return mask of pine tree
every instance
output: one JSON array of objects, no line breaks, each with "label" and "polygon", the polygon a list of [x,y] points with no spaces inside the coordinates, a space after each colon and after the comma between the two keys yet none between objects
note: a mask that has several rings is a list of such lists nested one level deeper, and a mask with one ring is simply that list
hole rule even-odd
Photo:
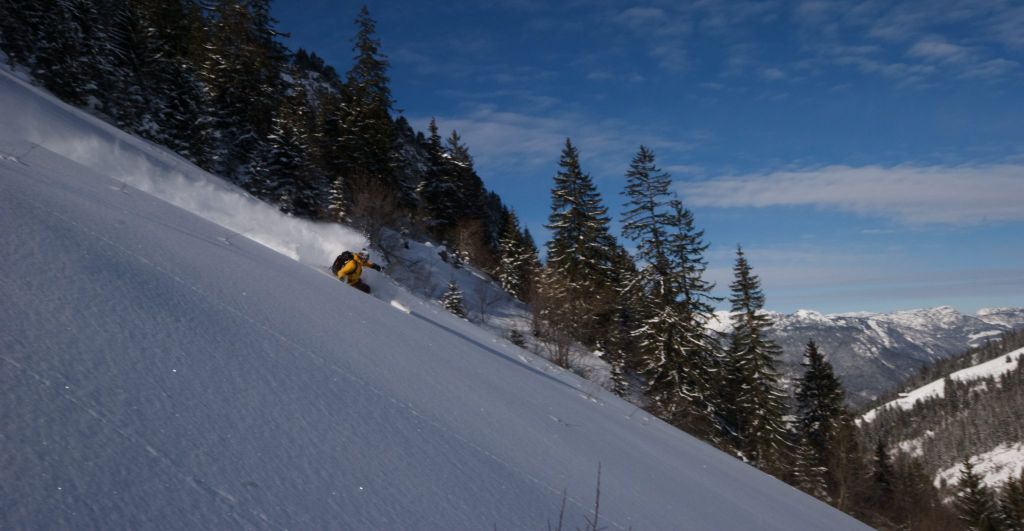
[{"label": "pine tree", "polygon": [[499,245],[499,260],[498,279],[504,290],[514,297],[520,300],[525,300],[529,292],[531,257],[527,253],[517,217],[514,212],[509,212],[505,226],[505,230]]},{"label": "pine tree", "polygon": [[1009,531],[1019,531],[1024,530],[1024,469],[1022,469],[1019,477],[1015,478],[1011,476],[1003,486],[999,501],[999,510],[1003,527]]},{"label": "pine tree", "polygon": [[453,280],[449,282],[447,290],[442,296],[440,301],[445,309],[459,317],[465,318],[467,314],[463,304],[463,295],[457,284]]},{"label": "pine tree", "polygon": [[446,142],[447,152],[454,177],[456,199],[455,200],[455,218],[461,220],[484,220],[485,192],[483,182],[474,170],[473,160],[468,147],[462,141],[457,131],[453,130]]},{"label": "pine tree", "polygon": [[[849,456],[859,454],[859,449],[848,447],[856,443],[843,440],[843,423],[849,423],[844,404],[844,394],[841,383],[834,373],[831,365],[819,351],[812,339],[806,347],[804,363],[805,373],[796,383],[796,410],[795,429],[802,448],[799,454],[797,467],[812,473],[827,471],[825,478],[829,497],[838,504],[842,502],[844,486],[842,476],[847,468],[841,466]],[[856,429],[847,429],[847,433],[852,435]],[[847,453],[842,452],[841,448],[849,449]]]},{"label": "pine tree", "polygon": [[980,475],[974,469],[973,465],[967,457],[962,462],[955,500],[954,504],[959,512],[960,519],[969,529],[979,531],[986,531],[998,529],[997,512],[991,492],[984,484]]},{"label": "pine tree", "polygon": [[102,47],[107,43],[95,5],[87,0],[54,0],[41,14],[36,34],[35,53],[32,74],[42,85],[66,102],[79,106],[98,103],[94,98],[100,94],[99,74],[108,72],[108,58],[102,52]]},{"label": "pine tree", "polygon": [[36,0],[6,0],[0,3],[0,49],[6,53],[8,61],[12,66],[16,64],[27,66],[34,60],[38,49],[40,32],[46,19],[44,5]]},{"label": "pine tree", "polygon": [[636,264],[628,251],[620,245],[614,254],[612,282],[620,288],[615,291],[614,310],[605,339],[600,347],[606,354],[606,361],[610,364],[612,391],[623,398],[630,394],[630,385],[627,374],[634,364],[633,358],[638,347],[632,332],[638,326],[639,312],[639,304],[636,290],[626,288],[632,283],[638,274]]},{"label": "pine tree", "polygon": [[888,448],[884,440],[878,439],[875,449],[873,464],[871,490],[872,506],[882,514],[888,514],[892,510],[895,494],[895,476]]},{"label": "pine tree", "polygon": [[428,126],[429,134],[425,147],[427,158],[427,168],[417,189],[425,213],[426,223],[436,237],[444,238],[455,225],[458,218],[458,185],[454,165],[445,149],[436,124],[436,120],[432,118]]},{"label": "pine tree", "polygon": [[786,395],[780,388],[776,362],[782,352],[781,348],[766,336],[773,322],[763,311],[765,300],[758,277],[754,274],[741,248],[738,248],[734,274],[735,279],[731,286],[731,317],[733,328],[725,372],[731,377],[722,387],[728,392],[724,415],[730,425],[729,432],[734,434],[735,445],[739,452],[757,467],[768,470],[781,471],[786,465],[787,448],[786,429],[783,420]]},{"label": "pine tree", "polygon": [[[617,247],[608,230],[609,218],[590,176],[582,171],[577,150],[568,138],[561,155],[552,193],[552,205],[547,226],[553,233],[548,245],[548,268],[552,281],[546,284],[556,292],[549,294],[549,300],[558,305],[557,313],[572,324],[572,336],[590,346],[595,344],[600,334],[602,319],[607,317],[611,301],[611,252]],[[556,309],[551,307],[553,318]]]},{"label": "pine tree", "polygon": [[376,34],[376,23],[370,15],[367,7],[363,6],[355,21],[358,30],[353,45],[355,56],[353,65],[347,74],[342,93],[342,103],[338,117],[339,135],[339,163],[345,175],[351,180],[349,186],[360,186],[359,181],[374,183],[397,192],[399,188],[393,169],[393,160],[395,144],[395,130],[390,114],[394,102],[391,95],[387,70],[390,62],[381,51],[381,44]]},{"label": "pine tree", "polygon": [[[627,184],[623,193],[627,198],[621,220],[623,237],[637,243],[637,259],[646,263],[649,270],[645,275],[653,277],[667,277],[669,272],[668,255],[668,234],[671,229],[672,213],[669,209],[671,179],[669,175],[656,167],[654,153],[642,145],[625,175]],[[661,285],[657,298],[660,303],[670,302],[672,293]]]},{"label": "pine tree", "polygon": [[[283,212],[309,217],[313,212],[318,180],[317,170],[309,158],[309,144],[312,119],[308,96],[302,81],[296,81],[292,87],[290,93],[283,98],[281,106],[275,114],[272,128],[256,165],[250,190],[280,207]],[[298,80],[297,71],[293,69],[291,78]]]},{"label": "pine tree", "polygon": [[794,452],[793,475],[793,485],[810,495],[827,502],[830,501],[826,480],[827,474],[827,467],[816,464],[817,458],[813,450],[805,438],[799,437]]},{"label": "pine tree", "polygon": [[125,0],[113,15],[111,38],[113,88],[110,92],[108,114],[115,118],[121,127],[167,147],[204,167],[209,164],[208,147],[212,137],[203,114],[205,100],[196,70],[189,56],[189,42],[199,15],[182,1],[142,0]]},{"label": "pine tree", "polygon": [[285,63],[285,49],[276,39],[279,35],[273,27],[275,21],[269,14],[269,0],[252,0],[242,3],[232,0],[218,0],[209,19],[208,40],[202,66],[202,73],[208,92],[210,105],[214,113],[214,126],[219,136],[215,159],[218,172],[244,184],[250,177],[250,166],[262,148],[262,144],[273,128],[273,116],[279,105],[279,98],[284,92],[282,85],[282,70]]},{"label": "pine tree", "polygon": [[702,278],[707,265],[703,255],[708,246],[703,241],[703,232],[695,229],[692,213],[677,199],[669,200],[670,213],[665,247],[666,269],[654,276],[653,292],[648,287],[646,308],[642,310],[642,324],[634,333],[639,345],[641,373],[648,379],[646,393],[658,414],[667,420],[692,432],[717,440],[719,419],[722,413],[716,390],[722,357],[718,340],[705,325],[713,319],[715,297],[709,295],[714,286]]}]

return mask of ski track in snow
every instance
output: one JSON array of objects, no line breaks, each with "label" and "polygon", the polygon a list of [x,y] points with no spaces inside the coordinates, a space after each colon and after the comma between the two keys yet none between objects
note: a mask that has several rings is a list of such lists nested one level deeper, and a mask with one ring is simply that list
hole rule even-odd
[{"label": "ski track in snow", "polygon": [[[120,245],[103,235],[97,233],[59,212],[39,207],[51,215],[78,228],[106,244],[156,270],[199,295],[212,304],[252,324],[278,339],[281,343],[314,359],[340,376],[369,390],[379,398],[403,409],[440,431],[447,431],[445,427],[436,421],[424,416],[411,404],[399,401],[389,395],[382,394],[367,382],[341,370],[322,356],[294,342],[272,328],[229,305],[144,257]],[[63,392],[62,396],[86,411],[97,420],[112,427],[118,434],[160,459],[181,478],[186,479],[198,489],[214,494],[234,507],[238,501],[225,491],[209,486],[198,478],[186,474],[167,458],[158,452],[148,443],[130,432],[115,425],[96,409]],[[525,477],[555,495],[562,495],[562,491],[523,471],[457,433],[447,432],[471,449],[482,455]],[[150,218],[146,220],[212,245],[218,244],[206,238]],[[4,357],[6,361],[25,371],[41,382],[54,389],[60,389],[47,380],[35,374],[11,359]],[[566,495],[566,499],[580,510],[593,513],[580,499]],[[267,516],[254,509],[250,510],[263,522],[271,524]],[[627,527],[604,516],[602,518],[619,529],[627,529]],[[419,317],[426,322],[441,327],[432,321]],[[591,399],[590,395],[579,395],[584,398]],[[495,352],[501,359],[505,356]],[[456,332],[449,330],[452,334],[461,335]],[[557,379],[560,384],[569,385]],[[284,526],[274,525],[284,530]],[[466,341],[473,341],[463,336]],[[569,425],[558,420],[560,424]]]}]

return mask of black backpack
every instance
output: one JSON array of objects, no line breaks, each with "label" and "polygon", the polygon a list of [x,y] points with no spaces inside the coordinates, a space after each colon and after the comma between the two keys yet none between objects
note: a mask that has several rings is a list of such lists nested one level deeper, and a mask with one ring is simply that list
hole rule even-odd
[{"label": "black backpack", "polygon": [[344,266],[346,264],[353,259],[352,253],[348,251],[345,251],[337,257],[331,267],[332,273],[336,276],[339,270],[341,270]]}]

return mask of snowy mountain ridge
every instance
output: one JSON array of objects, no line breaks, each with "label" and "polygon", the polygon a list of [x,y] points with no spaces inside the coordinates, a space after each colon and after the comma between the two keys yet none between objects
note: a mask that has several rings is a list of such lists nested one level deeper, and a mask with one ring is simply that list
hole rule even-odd
[{"label": "snowy mountain ridge", "polygon": [[[949,306],[940,306],[935,308],[908,310],[885,313],[859,312],[824,314],[811,310],[799,310],[791,314],[767,312],[773,319],[772,338],[785,349],[781,367],[788,378],[793,379],[801,373],[800,364],[807,341],[813,339],[829,359],[846,387],[849,401],[854,405],[864,405],[887,391],[897,387],[921,367],[963,352],[967,348],[980,345],[1006,331],[1024,327],[1024,308],[1001,308],[980,310],[974,315],[966,315]],[[727,312],[720,312],[716,329],[727,333],[730,328]]]},{"label": "snowy mountain ridge", "polygon": [[542,529],[558,518],[564,500],[566,524],[623,529],[865,529],[859,522],[641,412],[597,387],[448,313],[384,277],[366,272],[378,297],[397,301],[409,314],[343,285],[321,271],[333,252],[366,244],[357,234],[341,227],[312,225],[282,215],[159,148],[133,138],[58,101],[0,69],[0,242],[8,256],[0,267],[0,467],[15,481],[0,482],[0,528],[86,528],[257,529],[306,528]]}]

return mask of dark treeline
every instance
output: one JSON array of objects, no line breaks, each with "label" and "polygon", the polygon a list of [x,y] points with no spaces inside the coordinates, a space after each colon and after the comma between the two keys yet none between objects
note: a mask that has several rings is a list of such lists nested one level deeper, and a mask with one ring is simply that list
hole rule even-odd
[{"label": "dark treeline", "polygon": [[474,169],[469,150],[455,130],[443,141],[432,123],[429,137],[415,132],[402,116],[395,117],[388,75],[388,61],[376,36],[375,22],[364,7],[355,20],[352,64],[343,76],[314,53],[286,48],[270,14],[269,0],[5,0],[0,3],[0,45],[11,63],[27,68],[36,81],[67,102],[86,108],[125,130],[169,148],[208,171],[220,175],[289,214],[315,220],[344,222],[357,226],[379,245],[385,227],[448,241],[456,258],[469,259],[495,273],[502,241],[524,254],[536,249],[531,238],[496,194],[487,191]]},{"label": "dark treeline", "polygon": [[[531,305],[534,336],[553,361],[569,367],[580,346],[601,352],[611,368],[613,390],[670,423],[880,528],[960,529],[917,462],[865,444],[844,402],[844,391],[825,356],[812,341],[806,347],[803,375],[795,382],[794,397],[785,390],[776,366],[782,350],[766,336],[771,323],[758,277],[742,248],[737,249],[729,298],[733,333],[724,337],[709,328],[717,298],[705,277],[707,243],[692,213],[671,189],[671,176],[657,167],[654,152],[642,145],[629,165],[622,197],[621,240],[611,233],[607,208],[570,139],[565,141],[552,186],[546,263],[541,263],[535,242],[515,213],[481,183],[467,145],[455,130],[443,139],[434,120],[424,135],[395,113],[387,62],[366,7],[356,16],[352,62],[343,76],[311,51],[289,51],[275,27],[267,0],[1,0],[0,44],[11,62],[29,70],[36,81],[66,101],[86,108],[128,131],[165,146],[294,216],[355,225],[387,253],[391,234],[429,237],[447,243],[454,261],[471,263],[493,276],[509,294]],[[465,312],[460,291],[453,282],[443,300],[454,313]],[[514,330],[512,341],[525,345],[523,334]]]}]

